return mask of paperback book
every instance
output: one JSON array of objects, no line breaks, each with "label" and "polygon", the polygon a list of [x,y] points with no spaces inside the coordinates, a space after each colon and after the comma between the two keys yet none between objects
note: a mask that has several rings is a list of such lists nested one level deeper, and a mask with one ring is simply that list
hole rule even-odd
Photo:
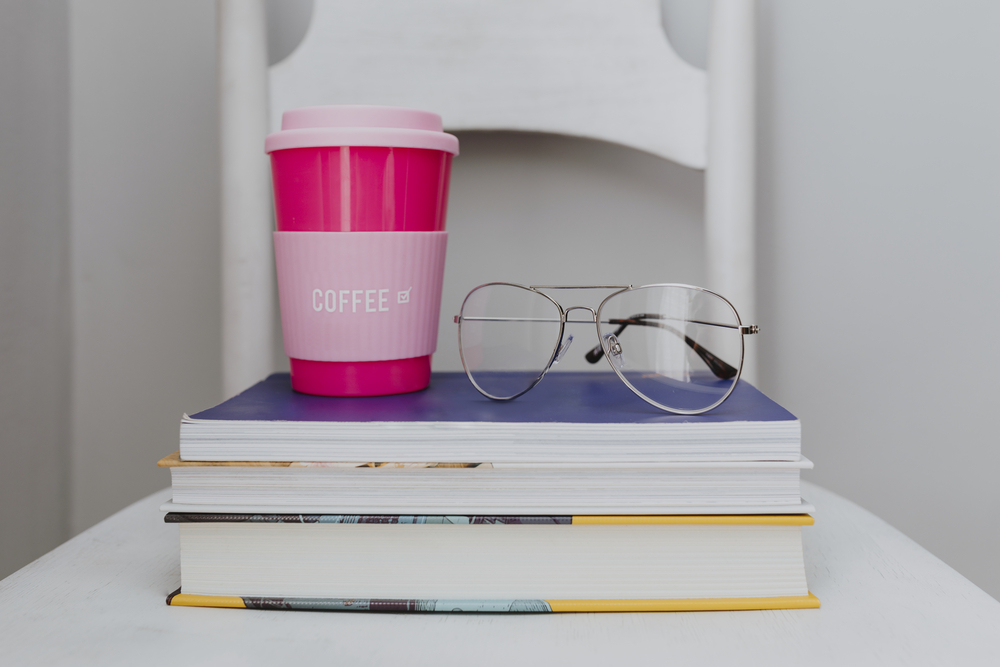
[{"label": "paperback book", "polygon": [[173,511],[201,511],[217,508],[256,512],[453,514],[458,513],[527,514],[561,514],[784,513],[805,512],[800,495],[800,470],[813,467],[805,457],[797,461],[621,463],[488,463],[186,462],[176,452],[157,463],[171,471]]},{"label": "paperback book", "polygon": [[693,416],[665,413],[639,400],[611,371],[605,372],[551,372],[530,394],[508,402],[493,401],[476,392],[463,373],[435,373],[427,390],[403,395],[341,399],[305,395],[292,391],[289,374],[275,374],[216,407],[182,418],[180,433],[180,458],[185,461],[425,462],[430,461],[513,463],[655,463],[689,461],[800,461],[801,425],[793,415],[742,379],[726,402],[711,412]]}]

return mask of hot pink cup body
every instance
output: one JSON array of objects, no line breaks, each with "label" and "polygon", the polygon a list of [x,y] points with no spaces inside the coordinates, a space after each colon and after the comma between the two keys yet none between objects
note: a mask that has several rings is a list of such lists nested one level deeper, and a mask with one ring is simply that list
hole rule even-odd
[{"label": "hot pink cup body", "polygon": [[[282,232],[444,232],[452,153],[446,150],[400,146],[308,146],[270,149],[277,231]],[[304,393],[333,396],[374,396],[417,391],[429,386],[431,355],[410,358],[369,361],[322,361],[289,357],[293,389]],[[361,109],[362,122],[367,108],[340,107],[347,110]],[[284,126],[289,125],[286,113]]]},{"label": "hot pink cup body", "polygon": [[389,147],[311,147],[274,151],[271,156],[277,231],[325,231],[329,232],[374,231],[444,231],[452,155],[446,152],[426,149]]}]

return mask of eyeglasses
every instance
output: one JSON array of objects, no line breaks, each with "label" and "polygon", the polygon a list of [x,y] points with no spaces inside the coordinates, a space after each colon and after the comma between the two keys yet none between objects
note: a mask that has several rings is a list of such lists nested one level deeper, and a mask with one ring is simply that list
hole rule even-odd
[{"label": "eyeglasses", "polygon": [[[564,357],[573,341],[573,335],[565,335],[566,324],[596,324],[599,343],[584,355],[588,363],[595,364],[604,356],[620,379],[639,397],[663,411],[680,414],[701,414],[718,406],[731,394],[741,374],[744,354],[744,335],[759,333],[756,325],[743,325],[733,305],[720,295],[702,288],[679,284],[660,284],[640,286],[529,286],[498,282],[477,286],[466,297],[454,321],[458,324],[459,349],[464,369],[475,388],[489,398],[501,401],[514,399],[530,390]],[[543,290],[566,290],[571,289],[615,289],[596,309],[586,306],[564,307]],[[569,312],[585,311],[591,315],[589,320],[569,320]]]}]

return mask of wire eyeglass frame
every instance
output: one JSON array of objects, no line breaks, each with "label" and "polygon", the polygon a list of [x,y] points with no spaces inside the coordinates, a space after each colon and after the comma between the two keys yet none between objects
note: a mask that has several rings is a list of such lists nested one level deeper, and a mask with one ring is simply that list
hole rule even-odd
[{"label": "wire eyeglass frame", "polygon": [[[680,283],[662,283],[636,286],[630,285],[542,285],[530,286],[506,282],[490,282],[478,286],[470,291],[463,300],[459,315],[454,316],[454,321],[458,326],[459,353],[466,375],[477,391],[488,398],[498,401],[509,401],[525,394],[537,385],[556,362],[562,348],[567,323],[582,324],[594,323],[599,344],[586,353],[586,359],[592,364],[604,356],[619,379],[635,394],[647,403],[663,411],[675,414],[690,415],[702,414],[719,406],[732,394],[741,375],[745,356],[744,336],[760,333],[758,325],[743,325],[738,313],[732,303],[720,294],[704,288]],[[670,330],[677,335],[685,338],[685,342],[706,362],[716,376],[725,379],[732,379],[732,383],[724,395],[714,403],[704,408],[686,409],[668,406],[651,399],[636,388],[612,361],[611,336],[601,336],[601,313],[608,301],[623,293],[648,288],[681,288],[709,294],[718,298],[732,310],[737,325],[691,319],[693,323],[739,330],[740,338],[740,357],[738,366],[732,367],[679,331],[668,325],[646,321],[649,317],[645,312],[624,320],[608,320],[607,324],[620,324],[616,336],[628,325],[656,326]],[[544,297],[559,310],[559,334],[549,359],[534,381],[521,391],[511,396],[501,397],[490,394],[478,384],[466,361],[462,341],[462,321],[505,321],[550,322],[549,318],[510,318],[466,317],[464,311],[469,298],[480,289],[493,286],[505,286],[523,289]],[[543,290],[595,290],[600,289],[615,290],[602,300],[597,309],[587,306],[571,306],[566,308]],[[568,314],[576,309],[590,312],[592,320],[568,320]]]}]

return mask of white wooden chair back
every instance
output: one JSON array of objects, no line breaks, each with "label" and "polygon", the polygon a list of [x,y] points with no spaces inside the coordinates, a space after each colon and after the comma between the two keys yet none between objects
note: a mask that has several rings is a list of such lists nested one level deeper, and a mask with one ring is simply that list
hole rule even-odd
[{"label": "white wooden chair back", "polygon": [[[707,73],[682,61],[671,48],[662,30],[659,0],[316,0],[312,21],[300,46],[266,75],[266,43],[261,0],[219,0],[220,117],[222,125],[223,303],[224,391],[231,396],[269,371],[274,328],[268,169],[262,150],[264,133],[278,129],[283,110],[321,104],[381,104],[428,109],[442,115],[447,130],[512,130],[544,132],[597,139],[639,149],[692,168],[706,169],[706,285],[733,300],[745,319],[754,315],[753,189],[754,0],[714,0]],[[748,358],[746,374],[752,378],[754,363]]]}]

